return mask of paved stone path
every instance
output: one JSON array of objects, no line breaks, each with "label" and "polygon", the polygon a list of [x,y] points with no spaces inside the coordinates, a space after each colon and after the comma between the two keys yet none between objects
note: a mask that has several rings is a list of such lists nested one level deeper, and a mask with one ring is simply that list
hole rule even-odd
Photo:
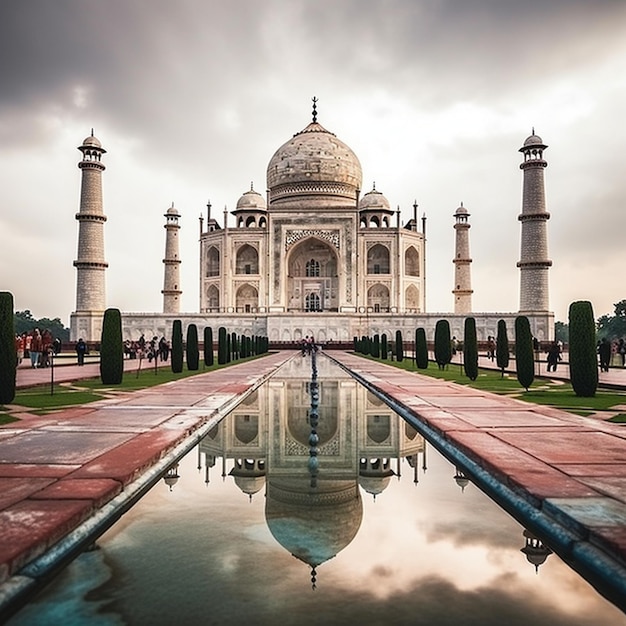
[{"label": "paved stone path", "polygon": [[412,423],[451,460],[468,464],[470,478],[529,528],[549,535],[552,547],[567,561],[578,560],[577,569],[594,584],[607,588],[611,600],[626,611],[626,426],[578,416],[550,407],[531,404],[505,396],[500,396],[412,373],[346,352],[331,352],[331,356]]},{"label": "paved stone path", "polygon": [[[0,619],[31,593],[39,581],[86,546],[161,476],[167,467],[239,401],[295,353],[284,350],[256,360],[42,417],[33,416],[0,429]],[[590,419],[410,373],[346,352],[332,350],[328,353],[427,435],[450,459],[466,461],[470,478],[533,530],[548,532],[554,549],[565,559],[584,563],[578,569],[594,584],[609,588],[608,597],[626,611],[626,427]],[[98,375],[98,364],[81,366],[71,365],[57,368],[56,380]],[[19,368],[18,385],[49,381],[50,372]],[[626,380],[626,372],[619,370],[612,375]]]},{"label": "paved stone path", "polygon": [[[40,579],[52,572],[55,566],[93,541],[89,529],[81,534],[79,526],[92,524],[95,517],[103,517],[101,531],[106,529],[107,519],[114,521],[138,497],[163,475],[169,464],[168,457],[180,446],[192,447],[199,437],[295,353],[282,351],[261,358],[135,392],[42,416],[32,416],[0,427],[0,620],[33,591]],[[97,375],[97,365],[59,367],[68,377],[74,369],[76,376]],[[30,369],[18,372],[18,378],[48,377],[50,372]],[[68,543],[67,536],[76,529],[78,536]],[[51,549],[57,552],[46,562],[46,556]]]}]

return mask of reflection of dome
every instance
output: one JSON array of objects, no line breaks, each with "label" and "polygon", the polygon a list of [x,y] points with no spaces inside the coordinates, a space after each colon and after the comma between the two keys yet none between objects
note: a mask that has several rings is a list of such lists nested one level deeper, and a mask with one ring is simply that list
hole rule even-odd
[{"label": "reflection of dome", "polygon": [[242,459],[234,458],[234,466],[228,474],[234,477],[234,481],[241,491],[247,494],[252,498],[252,495],[261,490],[265,484],[266,468],[264,459]]},{"label": "reflection of dome", "polygon": [[352,150],[332,133],[328,131],[317,122],[311,122],[307,127],[295,135],[278,149],[270,160],[267,170],[267,186],[270,191],[270,202],[288,202],[292,200],[300,201],[305,196],[310,202],[320,197],[326,204],[331,196],[334,204],[346,204],[353,207],[357,197],[357,191],[361,188],[362,174],[360,162]]},{"label": "reflection of dome", "polygon": [[240,476],[235,476],[234,482],[241,491],[251,496],[261,490],[265,484],[265,476],[252,477]]},{"label": "reflection of dome", "polygon": [[316,489],[310,488],[310,476],[271,479],[268,484],[265,513],[268,526],[275,539],[295,557],[313,567],[317,566],[332,558],[352,542],[358,531],[362,520],[362,502],[357,484],[354,480],[330,480],[318,479]]},{"label": "reflection of dome", "polygon": [[535,570],[538,571],[539,566],[543,564],[551,553],[552,555],[552,550],[549,548],[529,530],[525,529],[523,533],[525,540],[525,547],[521,549],[521,552],[525,554],[528,562],[535,566]]},{"label": "reflection of dome", "polygon": [[391,480],[391,477],[394,475],[392,471],[389,475],[376,477],[372,476],[359,476],[359,485],[368,493],[375,497],[384,491],[388,486]]},{"label": "reflection of dome", "polygon": [[237,202],[236,209],[239,210],[251,210],[255,209],[260,210],[266,210],[266,202],[262,195],[251,188],[242,195]]}]

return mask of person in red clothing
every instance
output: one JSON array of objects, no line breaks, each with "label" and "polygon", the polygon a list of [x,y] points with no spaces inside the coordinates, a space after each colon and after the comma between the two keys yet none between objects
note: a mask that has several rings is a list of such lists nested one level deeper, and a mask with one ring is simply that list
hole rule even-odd
[{"label": "person in red clothing", "polygon": [[16,346],[17,363],[18,367],[21,364],[24,357],[25,343],[25,338],[24,334],[17,334],[15,342]]},{"label": "person in red clothing", "polygon": [[39,361],[41,354],[43,346],[43,340],[40,332],[38,328],[35,328],[31,336],[30,349],[30,353],[31,367],[36,368],[39,366]]}]

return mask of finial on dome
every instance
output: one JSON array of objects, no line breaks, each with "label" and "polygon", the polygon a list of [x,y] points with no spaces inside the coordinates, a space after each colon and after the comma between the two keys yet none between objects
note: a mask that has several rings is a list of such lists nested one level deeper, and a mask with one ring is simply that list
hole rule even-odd
[{"label": "finial on dome", "polygon": [[253,181],[251,181],[250,186],[250,191],[254,191],[253,185]]},{"label": "finial on dome", "polygon": [[315,568],[316,567],[312,566],[311,571],[311,577],[312,589],[315,590],[316,588],[317,573]]},{"label": "finial on dome", "polygon": [[313,123],[317,123],[317,115],[316,104],[318,100],[315,96],[312,99],[313,104],[312,115],[312,119]]},{"label": "finial on dome", "polygon": [[536,127],[532,126],[532,130],[531,134],[534,135],[535,135],[535,128]]},{"label": "finial on dome", "polygon": [[460,202],[460,207],[461,207],[465,206],[463,205],[463,201]]},{"label": "finial on dome", "polygon": [[373,186],[372,190],[375,191],[376,191],[375,182],[374,180],[373,182]]},{"label": "finial on dome", "polygon": [[91,131],[91,137],[94,137],[94,130],[92,126]]}]

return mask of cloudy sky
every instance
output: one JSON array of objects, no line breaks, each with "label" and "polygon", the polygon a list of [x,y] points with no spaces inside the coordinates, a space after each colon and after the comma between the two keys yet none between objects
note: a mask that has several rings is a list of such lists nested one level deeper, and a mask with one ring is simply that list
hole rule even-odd
[{"label": "cloudy sky", "polygon": [[518,150],[533,127],[548,146],[546,184],[552,310],[565,322],[570,301],[591,299],[596,316],[613,312],[613,304],[626,297],[623,281],[626,239],[625,123],[626,97],[626,3],[619,0],[294,0],[106,0],[4,0],[0,6],[0,163],[2,199],[0,214],[0,289],[14,293],[16,310],[30,309],[35,317],[59,317],[67,324],[74,308],[80,178],[78,145],[93,130],[106,149],[104,186],[107,304],[125,311],[161,311],[162,303],[165,210],[173,203],[181,214],[182,310],[198,311],[198,219],[209,199],[219,222],[251,183],[263,193],[267,163],[276,149],[311,121],[311,97],[318,97],[318,121],[354,149],[363,166],[363,192],[375,185],[409,220],[415,199],[428,219],[427,310],[453,310],[454,212],[462,201],[469,212],[475,311],[516,311],[519,306],[519,251],[522,172]]}]

